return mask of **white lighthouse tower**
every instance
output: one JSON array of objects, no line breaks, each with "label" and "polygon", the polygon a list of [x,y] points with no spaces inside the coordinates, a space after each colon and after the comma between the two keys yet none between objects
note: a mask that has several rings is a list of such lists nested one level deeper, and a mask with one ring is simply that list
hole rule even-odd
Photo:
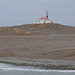
[{"label": "white lighthouse tower", "polygon": [[46,11],[46,17],[40,18],[34,21],[34,24],[41,24],[48,23],[52,23],[50,19],[48,19],[48,11]]}]

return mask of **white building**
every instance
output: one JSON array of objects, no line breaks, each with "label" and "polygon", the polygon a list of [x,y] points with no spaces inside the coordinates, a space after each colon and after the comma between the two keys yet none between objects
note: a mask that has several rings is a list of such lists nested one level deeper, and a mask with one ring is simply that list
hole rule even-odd
[{"label": "white building", "polygon": [[34,24],[39,24],[48,23],[52,23],[50,19],[48,19],[48,11],[46,11],[46,17],[40,18],[34,21]]}]

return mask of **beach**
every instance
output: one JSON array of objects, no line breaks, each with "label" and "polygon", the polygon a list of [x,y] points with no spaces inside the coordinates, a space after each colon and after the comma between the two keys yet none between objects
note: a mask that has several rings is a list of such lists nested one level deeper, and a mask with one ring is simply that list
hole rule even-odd
[{"label": "beach", "polygon": [[15,66],[7,64],[0,63],[0,74],[3,75],[9,75],[7,74],[11,75],[9,74],[14,75],[74,75],[75,73],[75,71],[71,70],[49,70],[37,69],[33,68],[35,67],[31,67],[27,66],[29,67],[25,66]]},{"label": "beach", "polygon": [[35,67],[35,69],[39,68],[37,69],[51,70],[75,70],[75,61],[69,61],[55,60],[41,59],[37,59],[25,58],[11,57],[0,57],[0,63],[11,64],[9,65],[18,66],[26,66]]}]

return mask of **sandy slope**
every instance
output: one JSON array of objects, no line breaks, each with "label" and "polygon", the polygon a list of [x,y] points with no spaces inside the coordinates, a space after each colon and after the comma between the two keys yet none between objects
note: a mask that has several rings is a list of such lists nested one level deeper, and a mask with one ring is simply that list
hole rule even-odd
[{"label": "sandy slope", "polygon": [[33,24],[29,25],[16,26],[12,27],[6,27],[0,28],[0,57],[18,57],[33,58],[48,59],[64,60],[71,60],[75,61],[75,28],[73,27],[65,26],[57,24],[48,24],[36,25]]}]

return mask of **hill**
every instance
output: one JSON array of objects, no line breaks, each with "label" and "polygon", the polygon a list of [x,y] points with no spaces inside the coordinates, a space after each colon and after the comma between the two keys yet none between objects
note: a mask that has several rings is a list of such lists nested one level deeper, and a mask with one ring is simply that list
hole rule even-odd
[{"label": "hill", "polygon": [[8,27],[1,27],[0,30],[0,35],[42,35],[55,34],[75,34],[75,27],[68,26],[57,24],[27,24],[18,26]]},{"label": "hill", "polygon": [[51,59],[56,60],[66,60],[75,61],[75,27],[61,25],[59,24],[27,24],[19,26],[5,27],[0,27],[0,57],[16,57],[31,58],[49,59],[53,60]]}]

